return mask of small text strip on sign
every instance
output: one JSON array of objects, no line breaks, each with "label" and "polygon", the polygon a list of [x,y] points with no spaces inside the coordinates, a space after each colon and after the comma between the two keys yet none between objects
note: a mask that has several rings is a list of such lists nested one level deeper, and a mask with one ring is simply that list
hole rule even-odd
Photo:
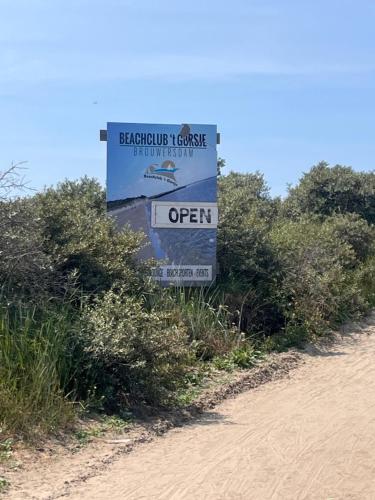
[{"label": "small text strip on sign", "polygon": [[156,228],[190,228],[213,229],[217,227],[218,221],[218,209],[216,203],[206,202],[191,202],[153,201],[151,209],[151,227]]},{"label": "small text strip on sign", "polygon": [[152,276],[155,280],[169,282],[194,281],[212,281],[212,265],[179,265],[181,266],[173,265],[166,265],[162,266],[156,267],[152,269]]}]

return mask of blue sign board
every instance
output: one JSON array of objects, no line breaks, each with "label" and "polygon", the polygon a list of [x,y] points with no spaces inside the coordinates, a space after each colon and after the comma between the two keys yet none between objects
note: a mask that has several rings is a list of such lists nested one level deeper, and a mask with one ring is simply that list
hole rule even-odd
[{"label": "blue sign board", "polygon": [[218,218],[217,207],[217,154],[216,150],[217,134],[216,125],[193,125],[189,124],[171,125],[128,123],[107,123],[107,206],[109,214],[114,217],[120,230],[127,223],[135,230],[142,230],[146,235],[148,245],[140,251],[140,259],[156,258],[160,263],[154,270],[154,277],[163,284],[176,283],[188,286],[195,285],[209,285],[216,277],[216,231]]}]

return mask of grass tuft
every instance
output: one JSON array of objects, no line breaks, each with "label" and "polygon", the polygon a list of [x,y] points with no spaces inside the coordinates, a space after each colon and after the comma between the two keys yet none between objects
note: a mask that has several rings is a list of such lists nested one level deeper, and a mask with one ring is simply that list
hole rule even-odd
[{"label": "grass tuft", "polygon": [[74,413],[73,406],[64,394],[64,386],[67,382],[69,367],[69,360],[66,355],[69,340],[71,323],[69,319],[67,310],[51,311],[42,314],[34,308],[28,308],[21,305],[17,307],[0,307],[0,435],[6,436],[14,433],[29,438],[36,433],[51,431],[65,425],[72,420]]}]

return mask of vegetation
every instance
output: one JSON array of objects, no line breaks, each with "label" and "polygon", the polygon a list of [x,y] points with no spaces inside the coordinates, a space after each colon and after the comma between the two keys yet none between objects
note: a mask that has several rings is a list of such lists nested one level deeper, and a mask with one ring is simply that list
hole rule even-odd
[{"label": "vegetation", "polygon": [[0,311],[0,428],[4,434],[13,433],[21,433],[27,435],[31,431],[43,431],[54,430],[70,421],[74,416],[72,405],[68,398],[68,388],[71,374],[74,370],[71,336],[73,332],[71,313],[63,304],[58,308],[37,309],[33,306],[27,306],[20,303],[17,307],[11,305],[6,308],[4,303]]},{"label": "vegetation", "polygon": [[262,175],[232,173],[219,177],[219,199],[218,260],[221,274],[212,289],[161,289],[149,279],[149,263],[138,263],[136,256],[143,243],[143,236],[128,229],[118,233],[106,215],[103,189],[94,179],[84,178],[76,182],[68,181],[29,197],[9,199],[12,183],[21,188],[15,168],[0,176],[0,363],[0,443],[8,443],[11,435],[32,436],[36,433],[53,431],[71,423],[78,408],[90,406],[124,418],[135,405],[171,405],[186,402],[210,369],[230,370],[254,366],[266,351],[286,348],[320,336],[348,318],[357,317],[375,305],[375,263],[374,240],[375,204],[375,174],[354,172],[351,168],[320,163],[303,176],[298,185],[290,189],[286,199],[272,198]]}]

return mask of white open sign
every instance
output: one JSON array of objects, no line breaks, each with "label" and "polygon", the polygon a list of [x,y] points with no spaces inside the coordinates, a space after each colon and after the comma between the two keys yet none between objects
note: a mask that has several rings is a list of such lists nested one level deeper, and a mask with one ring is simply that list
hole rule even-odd
[{"label": "white open sign", "polygon": [[151,227],[158,228],[200,228],[204,229],[211,228],[213,229],[217,227],[218,219],[218,209],[216,203],[200,202],[178,202],[168,201],[164,202],[158,201],[153,201],[151,209]]}]

